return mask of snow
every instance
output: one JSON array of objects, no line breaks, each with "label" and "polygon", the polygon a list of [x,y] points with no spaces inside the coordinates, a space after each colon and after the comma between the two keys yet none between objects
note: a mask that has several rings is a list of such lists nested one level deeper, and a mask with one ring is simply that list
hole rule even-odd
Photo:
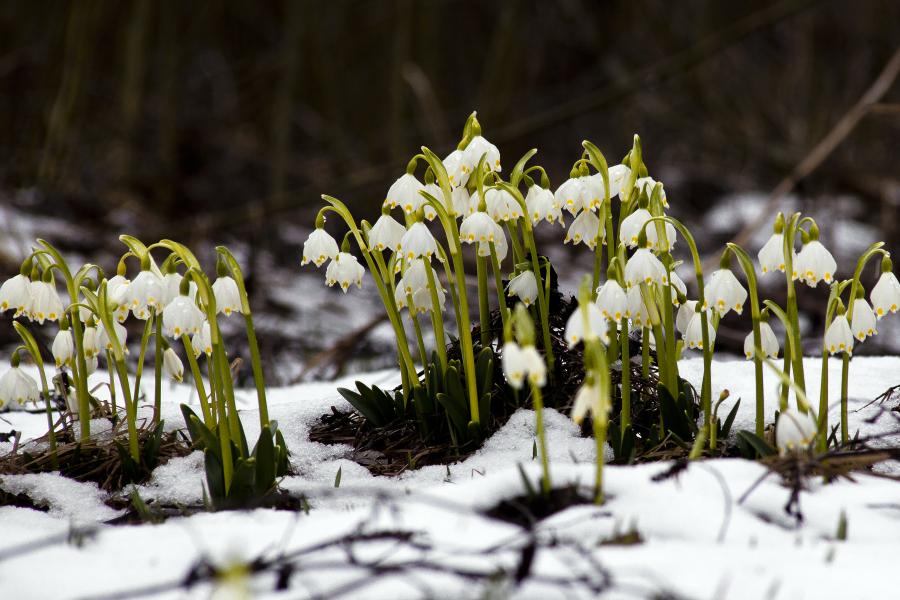
[{"label": "snow", "polygon": [[[814,477],[800,497],[801,521],[784,510],[791,493],[759,463],[737,459],[696,461],[674,477],[656,481],[673,463],[604,468],[605,505],[576,505],[539,522],[530,530],[488,517],[484,511],[525,493],[519,463],[534,488],[540,476],[540,461],[533,459],[535,412],[521,409],[472,456],[456,465],[423,467],[392,479],[375,477],[351,460],[348,446],[325,446],[308,440],[309,429],[332,407],[348,408],[336,387],[352,387],[355,379],[389,388],[400,382],[396,372],[387,370],[323,382],[267,389],[270,418],[277,420],[291,450],[296,476],[285,478],[280,486],[308,498],[309,513],[267,510],[202,513],[156,525],[113,526],[102,523],[121,514],[102,503],[106,495],[93,485],[79,484],[53,474],[3,476],[2,490],[29,495],[50,512],[14,507],[0,507],[0,588],[6,598],[90,598],[108,594],[126,598],[240,598],[242,589],[257,598],[655,598],[885,598],[894,595],[893,558],[900,549],[900,488],[894,479],[864,474],[826,484]],[[900,381],[900,357],[855,357],[850,368],[850,434],[894,434],[882,442],[897,444],[897,422],[882,406],[867,403]],[[544,411],[553,486],[576,485],[589,495],[595,482],[594,440],[581,438],[577,426],[551,408]],[[145,502],[199,504],[205,479],[201,452],[161,465],[139,492]],[[742,403],[732,431],[755,428],[755,389],[753,363],[735,360],[713,363],[713,398],[726,388],[732,393],[718,411],[723,418],[740,397]],[[222,569],[256,560],[267,567],[254,576],[222,577],[186,588],[180,585],[202,563]],[[163,413],[168,430],[183,426],[179,405],[192,396],[188,385],[164,386]],[[248,440],[260,433],[255,389],[237,391]],[[45,414],[10,413],[5,416],[26,440],[46,431]],[[807,358],[804,362],[809,400],[818,408],[821,359]],[[775,375],[765,370],[766,416],[769,421],[777,407]],[[680,363],[681,374],[699,388],[703,362],[689,358]],[[527,577],[517,586],[513,577],[528,546],[537,548]],[[828,361],[830,398],[839,396],[841,362]],[[275,591],[279,564],[293,564],[288,593]],[[600,544],[634,529],[644,541],[634,545]],[[843,514],[847,523],[847,540],[835,539]],[[831,406],[829,422],[838,423],[840,406]],[[339,467],[342,475],[339,489],[333,486]],[[895,464],[881,470],[895,473]]]}]

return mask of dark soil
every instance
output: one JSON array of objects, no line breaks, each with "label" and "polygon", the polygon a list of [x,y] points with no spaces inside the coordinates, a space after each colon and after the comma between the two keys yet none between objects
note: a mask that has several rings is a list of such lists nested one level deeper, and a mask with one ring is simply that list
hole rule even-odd
[{"label": "dark soil", "polygon": [[592,503],[592,499],[585,495],[574,485],[560,488],[551,489],[549,496],[545,498],[540,492],[501,501],[497,506],[485,512],[486,515],[506,522],[515,524],[530,530],[537,522],[572,506]]}]

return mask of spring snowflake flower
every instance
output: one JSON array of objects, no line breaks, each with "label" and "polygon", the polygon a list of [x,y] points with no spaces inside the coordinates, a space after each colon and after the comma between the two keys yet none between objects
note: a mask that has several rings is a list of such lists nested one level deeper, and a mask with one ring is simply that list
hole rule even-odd
[{"label": "spring snowflake flower", "polygon": [[873,288],[870,297],[876,316],[880,319],[889,312],[896,312],[900,306],[900,283],[892,272],[883,272],[879,280]]},{"label": "spring snowflake flower", "polygon": [[872,336],[877,334],[876,315],[872,308],[864,298],[857,298],[854,302],[851,323],[851,329],[855,337],[860,341],[864,341],[867,336]]},{"label": "spring snowflake flower", "polygon": [[160,303],[166,294],[161,281],[152,271],[148,270],[140,273],[126,288],[124,294],[124,299],[136,318],[144,320],[150,317],[150,308],[159,309]]},{"label": "spring snowflake flower", "polygon": [[432,255],[437,255],[438,251],[436,241],[431,233],[423,222],[417,222],[410,227],[401,239],[401,252],[404,258],[411,260],[418,257],[423,256],[430,259]]},{"label": "spring snowflake flower", "polygon": [[[609,167],[608,172],[611,197],[619,196],[621,200],[625,195],[627,186],[631,173],[631,169],[624,164],[620,164]],[[602,185],[602,177],[599,173],[593,176],[599,179]]]},{"label": "spring snowflake flower", "polygon": [[[691,318],[684,334],[684,339],[686,344],[689,348],[703,350],[702,327],[702,316],[701,312],[695,312]],[[711,346],[715,342],[716,332],[711,322],[707,323],[709,342]]]},{"label": "spring snowflake flower", "polygon": [[552,224],[557,221],[564,226],[561,209],[559,203],[553,193],[548,189],[544,189],[536,185],[530,188],[526,201],[527,209],[533,225],[537,225],[540,221],[545,219]]},{"label": "spring snowflake flower", "polygon": [[[434,307],[430,289],[420,288],[410,294],[412,301],[412,305],[408,307],[407,304],[408,299],[406,295],[398,293],[397,302],[398,309],[409,308],[410,312],[419,312],[424,313],[430,310],[434,313]],[[445,294],[440,288],[437,292],[439,309],[441,311],[445,310]]]},{"label": "spring snowflake flower", "polygon": [[[647,196],[650,197],[657,182],[651,177],[646,177],[644,178],[638,178],[635,183],[635,186],[639,193],[643,191],[646,191]],[[669,206],[667,202],[666,194],[663,187],[661,190],[661,198],[663,207],[668,208]],[[627,180],[626,182],[623,185],[627,184]]]},{"label": "spring snowflake flower", "polygon": [[609,399],[602,394],[599,382],[595,381],[595,383],[588,385],[583,385],[576,394],[571,414],[571,417],[575,423],[580,424],[589,411],[595,419],[599,419],[606,420],[611,407]]},{"label": "spring snowflake flower", "polygon": [[475,212],[464,219],[460,228],[460,241],[465,243],[480,242],[486,243],[492,241],[497,242],[503,235],[503,230],[486,212]]},{"label": "spring snowflake flower", "polygon": [[674,289],[672,291],[672,301],[675,306],[680,306],[680,303],[678,299],[678,292],[685,296],[687,295],[687,289],[686,285],[673,269],[669,274],[670,284]]},{"label": "spring snowflake flower", "polygon": [[521,390],[526,376],[531,384],[537,387],[543,387],[546,383],[546,367],[545,362],[534,346],[530,345],[521,347],[514,342],[507,342],[503,344],[502,355],[502,366],[504,374],[511,386]]},{"label": "spring snowflake flower", "polygon": [[737,314],[741,314],[743,305],[747,298],[748,292],[741,285],[730,269],[720,269],[713,273],[709,281],[704,288],[704,299],[703,310],[707,309],[710,304],[718,311],[720,317],[724,317],[730,310],[734,310]]},{"label": "spring snowflake flower", "polygon": [[7,405],[19,407],[28,401],[36,403],[39,398],[39,392],[36,381],[29,375],[17,366],[14,366],[0,378],[0,407]]},{"label": "spring snowflake flower", "polygon": [[647,248],[639,248],[629,260],[626,264],[624,272],[625,283],[629,287],[638,285],[643,282],[649,284],[662,282],[662,284],[667,285],[668,281],[665,268],[656,256]]},{"label": "spring snowflake flower", "polygon": [[589,194],[585,196],[587,189],[580,177],[574,177],[569,179],[558,188],[554,196],[556,204],[560,207],[569,211],[573,216],[577,216],[580,211],[585,210],[591,210],[593,206],[593,197]]},{"label": "spring snowflake flower", "polygon": [[241,296],[236,281],[229,276],[218,277],[211,287],[214,294],[216,303],[217,314],[224,312],[225,316],[230,316],[234,312],[242,313],[241,303]]},{"label": "spring snowflake flower", "polygon": [[166,329],[166,334],[176,339],[185,334],[189,335],[196,334],[204,322],[205,315],[188,296],[180,295],[162,311],[163,323]]},{"label": "spring snowflake flower", "polygon": [[10,309],[15,309],[15,313],[14,317],[25,316],[30,314],[33,303],[32,283],[29,277],[20,274],[4,282],[0,290],[0,314]]},{"label": "spring snowflake flower", "polygon": [[98,367],[99,362],[98,359],[98,355],[93,355],[95,356],[85,358],[85,367],[86,375],[90,375],[94,373]]},{"label": "spring snowflake flower", "polygon": [[[636,247],[638,243],[638,236],[645,225],[652,217],[651,213],[647,210],[643,208],[639,208],[624,219],[621,225],[621,233],[620,240],[630,247]],[[659,238],[655,222],[645,228],[648,242],[653,250],[660,250]],[[666,250],[671,250],[676,240],[676,229],[671,223],[665,222],[665,226],[667,246]]]},{"label": "spring snowflake flower", "polygon": [[[498,263],[503,261],[507,255],[508,251],[508,242],[505,234],[501,229],[500,234],[498,238],[494,240],[495,249],[497,257]],[[490,257],[490,247],[489,243],[477,242],[477,256]]]},{"label": "spring snowflake flower", "polygon": [[[431,183],[424,186],[423,190],[438,200],[445,209],[447,208],[445,203],[442,189],[435,183]],[[422,197],[421,207],[422,205],[425,218],[431,221],[438,215],[434,206],[424,197]]]},{"label": "spring snowflake flower", "polygon": [[463,155],[463,171],[468,177],[478,164],[483,154],[487,153],[484,164],[485,172],[490,171],[501,172],[500,155],[499,150],[492,144],[480,135],[476,135],[469,143],[465,149]]},{"label": "spring snowflake flower", "polygon": [[[598,242],[599,233],[601,232],[599,218],[592,211],[586,210],[580,213],[570,227],[565,239],[564,244],[572,241],[574,246],[583,241],[592,251]],[[605,228],[602,229],[603,238],[605,241]]]},{"label": "spring snowflake flower", "polygon": [[31,283],[31,287],[33,298],[33,302],[30,315],[31,319],[43,324],[45,320],[54,321],[58,320],[63,314],[63,306],[57,291],[53,283],[38,280]]},{"label": "spring snowflake flower", "polygon": [[123,323],[127,318],[129,311],[129,307],[126,299],[127,293],[127,289],[131,281],[120,275],[117,275],[107,281],[107,291],[109,299],[118,306],[114,310],[114,316],[119,323]]},{"label": "spring snowflake flower", "polygon": [[402,237],[406,232],[406,228],[395,220],[389,215],[383,214],[370,229],[368,238],[370,251],[378,250],[381,251],[388,249],[392,251],[399,251]]},{"label": "spring snowflake flower", "polygon": [[212,353],[211,330],[209,321],[204,321],[203,325],[200,329],[200,331],[194,334],[191,339],[192,349],[197,359],[203,353],[210,357]]},{"label": "spring snowflake flower", "polygon": [[[127,329],[116,321],[113,321],[113,330],[116,340],[119,342],[124,354],[130,354],[126,345],[127,341]],[[113,350],[114,345],[106,329],[102,324],[97,326],[98,334],[98,345],[100,349]]]},{"label": "spring snowflake flower", "polygon": [[451,216],[460,217],[464,217],[475,212],[477,210],[477,206],[472,206],[472,202],[470,194],[463,184],[459,187],[454,189],[451,194],[452,206]]},{"label": "spring snowflake flower", "polygon": [[[397,284],[396,289],[402,294],[413,293],[421,289],[430,290],[430,284],[426,268],[430,268],[430,265],[426,266],[426,262],[422,260],[413,260],[409,266],[403,276]],[[439,282],[437,272],[431,267],[432,275],[440,291],[445,291]]]},{"label": "spring snowflake flower", "polygon": [[686,335],[687,329],[688,326],[695,313],[695,308],[698,301],[689,301],[684,305],[679,308],[675,321],[676,328],[683,336]]},{"label": "spring snowflake flower", "polygon": [[72,333],[69,329],[65,329],[58,332],[54,340],[52,347],[52,351],[56,364],[57,368],[70,364],[75,355],[74,339]]},{"label": "spring snowflake flower", "polygon": [[172,348],[166,348],[163,354],[163,364],[167,372],[178,382],[182,382],[184,370],[182,362],[176,353]]},{"label": "spring snowflake flower", "polygon": [[517,220],[520,216],[521,208],[516,200],[505,190],[493,188],[485,191],[485,198],[487,213],[496,222],[513,220]]},{"label": "spring snowflake flower", "polygon": [[520,298],[527,308],[536,301],[538,293],[538,287],[534,272],[527,270],[510,280],[507,290],[508,295]]},{"label": "spring snowflake flower", "polygon": [[95,356],[99,353],[100,349],[99,333],[96,327],[86,327],[83,334],[82,343],[83,349],[86,357],[90,358]]},{"label": "spring snowflake flower", "polygon": [[[573,311],[568,320],[565,328],[564,337],[571,349],[574,346],[585,337],[585,325],[583,319],[583,311],[581,305]],[[587,306],[589,326],[589,332],[601,340],[604,344],[608,344],[610,340],[608,333],[608,325],[607,321],[595,303],[591,302]]]},{"label": "spring snowflake flower", "polygon": [[817,436],[818,426],[810,413],[804,414],[793,408],[788,408],[780,412],[776,424],[776,443],[779,453],[783,455],[790,451],[801,450],[806,450]]},{"label": "spring snowflake flower", "polygon": [[328,286],[332,286],[338,282],[345,294],[351,283],[355,283],[361,290],[361,278],[365,273],[365,269],[358,263],[357,259],[354,255],[344,252],[340,252],[328,266],[326,272],[326,282]]},{"label": "spring snowflake flower", "polygon": [[309,262],[314,262],[317,267],[320,267],[326,260],[335,258],[339,251],[338,243],[323,229],[316,228],[309,236],[304,245],[301,265],[305,265]]},{"label": "spring snowflake flower", "polygon": [[[780,347],[779,342],[768,322],[760,322],[761,351],[767,356],[777,360]],[[753,358],[755,354],[754,349],[754,335],[752,330],[745,339],[744,346],[744,352],[748,360]]]},{"label": "spring snowflake flower", "polygon": [[458,149],[451,152],[442,162],[447,172],[448,180],[453,188],[464,187],[467,182],[469,177],[469,173],[464,171],[464,151]]},{"label": "spring snowflake flower", "polygon": [[815,287],[820,279],[830,284],[837,267],[836,263],[830,252],[817,240],[811,240],[799,253],[793,263],[793,279],[800,279],[804,281],[811,287]]},{"label": "spring snowflake flower", "polygon": [[628,291],[626,297],[626,316],[630,319],[633,326],[638,327],[650,326],[649,315],[649,310],[645,302],[639,285],[634,285]]},{"label": "spring snowflake flower", "polygon": [[618,321],[629,314],[627,298],[627,294],[615,280],[609,280],[599,288],[596,303],[601,313],[607,320]]},{"label": "spring snowflake flower", "polygon": [[854,340],[853,334],[845,314],[837,315],[826,331],[824,342],[825,349],[832,355],[838,352],[845,352],[851,357]]},{"label": "spring snowflake flower", "polygon": [[[180,286],[183,279],[183,276],[177,272],[165,273],[161,280],[164,292],[160,304],[163,309],[180,295]],[[109,293],[112,293],[108,283]]]},{"label": "spring snowflake flower", "polygon": [[774,234],[766,243],[758,253],[758,257],[763,274],[777,270],[784,272],[786,268],[784,256],[784,235],[783,234]]},{"label": "spring snowflake flower", "polygon": [[384,205],[393,208],[398,206],[408,214],[414,214],[425,200],[418,192],[424,188],[423,184],[412,174],[406,173],[399,178],[389,189]]}]

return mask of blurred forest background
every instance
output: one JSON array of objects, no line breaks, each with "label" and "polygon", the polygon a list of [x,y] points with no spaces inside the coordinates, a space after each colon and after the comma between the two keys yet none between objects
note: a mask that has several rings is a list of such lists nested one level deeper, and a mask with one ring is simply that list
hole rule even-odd
[{"label": "blurred forest background", "polygon": [[[8,0],[0,3],[0,198],[3,224],[0,265],[4,278],[15,273],[32,238],[45,236],[69,253],[113,270],[124,249],[117,236],[127,232],[147,242],[169,237],[197,247],[226,243],[241,252],[256,305],[271,317],[270,357],[328,349],[330,342],[303,340],[306,329],[285,327],[298,319],[297,293],[331,305],[339,292],[319,290],[323,273],[299,265],[301,248],[325,192],[345,200],[360,217],[374,221],[388,188],[422,144],[443,155],[456,148],[466,116],[476,109],[485,134],[501,151],[505,174],[529,148],[540,149],[532,163],[546,167],[554,189],[564,182],[585,138],[594,142],[614,165],[629,150],[633,134],[640,133],[650,174],[664,182],[674,216],[704,229],[704,250],[711,253],[753,219],[766,195],[809,154],[876,80],[900,43],[900,3],[896,0],[697,0],[677,2],[666,0],[380,0],[77,0]],[[900,84],[891,85],[822,164],[795,186],[792,208],[845,227],[846,239],[883,239],[900,251]],[[849,277],[858,252],[842,261],[840,276]],[[884,339],[870,346],[897,350],[900,342]],[[838,241],[823,226],[823,241],[831,248]],[[804,292],[821,303],[828,291]],[[722,323],[744,331],[750,323]],[[771,234],[772,214],[761,235]]]}]

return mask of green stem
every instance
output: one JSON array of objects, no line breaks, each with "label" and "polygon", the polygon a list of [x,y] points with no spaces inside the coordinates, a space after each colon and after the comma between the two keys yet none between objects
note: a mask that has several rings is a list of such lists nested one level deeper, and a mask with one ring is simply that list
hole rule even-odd
[{"label": "green stem", "polygon": [[497,257],[495,246],[494,242],[489,242],[492,266],[498,298],[499,308],[504,331],[506,331],[507,323],[510,317],[508,308],[506,302],[506,296],[502,281],[502,275]]},{"label": "green stem", "polygon": [[490,314],[486,268],[486,258],[482,256],[477,256],[476,262],[479,296],[480,329],[481,331],[481,344],[483,348],[489,347],[491,343],[490,318]]},{"label": "green stem", "polygon": [[540,387],[532,384],[532,401],[536,416],[536,424],[537,434],[539,439],[542,467],[544,474],[541,482],[543,494],[545,499],[549,498],[551,486],[549,466],[543,421],[543,405]]},{"label": "green stem", "polygon": [[[132,401],[135,407],[137,405],[139,396],[141,380],[144,366],[145,354],[151,332],[154,318],[151,313],[151,317],[145,321],[145,327],[142,339],[136,368],[134,396]],[[153,420],[157,421],[159,413],[157,412]],[[161,342],[157,341],[157,346],[161,348]],[[157,380],[160,378],[157,373]],[[156,310],[151,308],[151,311]]]},{"label": "green stem", "polygon": [[205,424],[209,429],[213,429],[215,423],[212,418],[205,389],[197,360],[193,350],[193,346],[187,334],[182,334],[181,338],[189,363],[191,371],[198,394]]},{"label": "green stem", "polygon": [[620,423],[622,432],[631,424],[630,361],[629,327],[627,317],[621,318],[621,348],[622,358],[621,363],[622,367],[621,376],[622,404],[622,409]]},{"label": "green stem", "polygon": [[[156,340],[155,347],[155,400],[154,405],[155,409],[153,422],[156,423],[161,419],[161,410],[163,353],[162,345],[159,341],[159,337],[163,335],[162,328],[162,314],[156,314],[155,321]],[[148,320],[148,325],[150,320],[154,320],[153,314],[157,309],[152,309],[151,316]],[[188,354],[193,355],[192,351],[189,347]],[[142,365],[143,361],[138,364]]]},{"label": "green stem", "polygon": [[[114,383],[115,379],[113,369],[109,368],[108,370],[109,378],[109,385],[111,401],[111,409],[113,417],[116,418],[118,415],[115,392],[115,385]],[[108,366],[114,364],[114,358],[111,350],[107,349],[106,352]]]},{"label": "green stem", "polygon": [[798,221],[799,213],[792,216],[784,231],[784,245],[783,249],[786,268],[785,268],[787,287],[787,299],[786,304],[787,314],[792,326],[792,365],[794,373],[794,382],[805,394],[805,375],[802,361],[803,357],[802,344],[800,336],[796,292],[793,275],[793,250],[796,233],[799,229]]},{"label": "green stem", "polygon": [[525,261],[524,253],[518,237],[518,229],[517,222],[512,222],[514,225],[510,225],[510,221],[506,221],[504,224],[510,234],[514,260],[516,264]]},{"label": "green stem", "polygon": [[[395,337],[397,341],[399,358],[399,363],[401,370],[406,373],[407,377],[406,381],[417,380],[415,369],[408,351],[408,342],[405,329],[402,325],[402,318],[399,330],[395,327]],[[381,252],[377,251],[373,253],[376,262],[380,270],[387,275],[386,281],[389,287],[390,293],[390,298],[396,298],[396,293],[394,279],[390,270],[385,265]],[[408,389],[404,388],[404,397],[408,397]]]},{"label": "green stem", "polygon": [[435,336],[436,336],[436,347],[441,367],[441,372],[445,372],[447,367],[446,344],[446,340],[437,289],[438,283],[435,278],[430,263],[426,258],[420,259],[426,262],[426,271],[430,287],[432,306],[432,318]]}]

